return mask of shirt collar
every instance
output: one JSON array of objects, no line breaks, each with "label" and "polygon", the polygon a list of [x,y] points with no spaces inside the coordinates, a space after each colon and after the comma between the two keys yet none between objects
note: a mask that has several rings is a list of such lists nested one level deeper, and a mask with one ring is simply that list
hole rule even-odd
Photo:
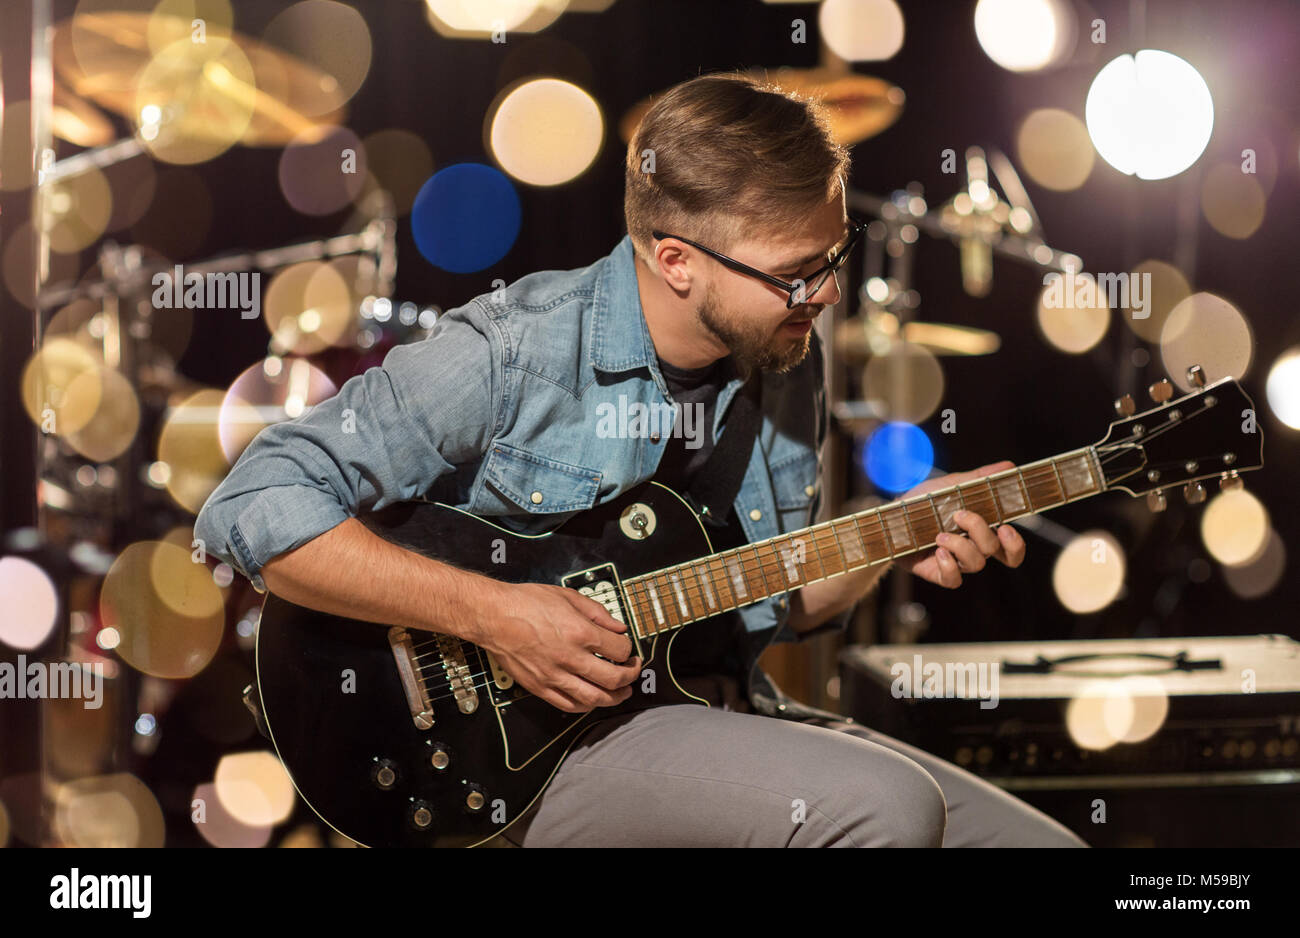
[{"label": "shirt collar", "polygon": [[630,235],[625,235],[608,257],[596,280],[590,333],[591,364],[602,371],[617,372],[644,366],[657,374],[657,358],[640,302],[635,266],[635,253]]}]

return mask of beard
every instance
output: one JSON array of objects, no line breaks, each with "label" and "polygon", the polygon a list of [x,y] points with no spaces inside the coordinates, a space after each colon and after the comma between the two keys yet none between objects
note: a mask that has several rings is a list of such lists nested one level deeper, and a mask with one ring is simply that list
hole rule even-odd
[{"label": "beard", "polygon": [[706,288],[702,302],[696,308],[697,319],[713,336],[728,347],[738,370],[743,377],[755,370],[785,373],[801,362],[809,352],[811,340],[811,329],[802,336],[785,338],[773,333],[764,324],[726,312],[714,286],[711,282]]}]

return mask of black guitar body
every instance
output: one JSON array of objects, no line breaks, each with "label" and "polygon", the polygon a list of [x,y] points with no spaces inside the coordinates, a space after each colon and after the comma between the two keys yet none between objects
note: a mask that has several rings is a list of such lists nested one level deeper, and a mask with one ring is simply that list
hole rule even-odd
[{"label": "black guitar body", "polygon": [[479,646],[448,636],[340,617],[301,607],[268,593],[257,633],[256,666],[262,707],[276,749],[300,794],[323,819],[353,840],[368,846],[475,846],[500,833],[523,814],[544,789],[570,748],[596,721],[625,711],[672,704],[708,704],[679,688],[670,655],[690,650],[688,643],[717,638],[717,628],[737,628],[736,619],[723,616],[638,642],[622,604],[621,580],[709,554],[715,549],[691,508],[669,488],[650,481],[611,502],[576,516],[546,535],[518,535],[474,515],[435,502],[405,502],[359,518],[378,535],[412,551],[508,582],[539,582],[574,587],[603,602],[623,622],[645,664],[628,702],[582,714],[565,713],[520,688]]}]

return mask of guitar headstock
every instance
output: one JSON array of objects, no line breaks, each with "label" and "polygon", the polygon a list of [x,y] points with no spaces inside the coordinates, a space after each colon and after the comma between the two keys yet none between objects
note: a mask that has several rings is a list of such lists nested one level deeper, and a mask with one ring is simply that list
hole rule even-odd
[{"label": "guitar headstock", "polygon": [[1206,386],[1203,371],[1197,365],[1187,370],[1192,392],[1173,400],[1173,386],[1165,379],[1148,389],[1157,406],[1137,414],[1131,396],[1125,395],[1115,405],[1122,418],[1112,423],[1107,436],[1095,445],[1106,489],[1119,489],[1136,497],[1145,493],[1153,510],[1163,510],[1168,489],[1181,488],[1188,502],[1196,505],[1207,498],[1203,482],[1218,477],[1224,489],[1240,486],[1239,472],[1262,468],[1263,436],[1253,403],[1234,378],[1225,378]]}]

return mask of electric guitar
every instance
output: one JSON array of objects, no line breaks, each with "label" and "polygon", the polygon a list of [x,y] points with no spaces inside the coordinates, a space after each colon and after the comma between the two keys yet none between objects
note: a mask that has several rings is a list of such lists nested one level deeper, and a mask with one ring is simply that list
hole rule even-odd
[{"label": "electric guitar", "polygon": [[[1105,439],[1089,446],[961,484],[717,553],[691,506],[669,488],[651,481],[577,516],[545,535],[520,535],[441,502],[402,502],[360,517],[374,533],[404,548],[509,582],[542,582],[573,588],[602,603],[627,629],[644,669],[626,703],[581,713],[564,712],[522,689],[486,649],[452,635],[406,629],[324,614],[268,594],[260,614],[255,665],[261,706],[273,743],[301,796],[324,820],[353,840],[368,846],[477,846],[507,829],[539,798],[571,747],[595,721],[622,711],[678,703],[709,704],[683,690],[673,668],[674,650],[722,621],[723,613],[840,574],[930,548],[941,530],[958,531],[951,515],[966,507],[997,525],[1111,490],[1146,496],[1154,509],[1163,509],[1167,492],[1181,487],[1191,504],[1206,500],[1204,481],[1220,476],[1224,488],[1240,485],[1239,472],[1262,467],[1262,435],[1254,423],[1254,405],[1233,378],[1207,386],[1194,368],[1191,393],[1174,400],[1167,380],[1152,387],[1159,406],[1135,416],[1131,398],[1124,399]],[[747,650],[746,674],[763,649]],[[504,540],[506,563],[495,563]]]}]

